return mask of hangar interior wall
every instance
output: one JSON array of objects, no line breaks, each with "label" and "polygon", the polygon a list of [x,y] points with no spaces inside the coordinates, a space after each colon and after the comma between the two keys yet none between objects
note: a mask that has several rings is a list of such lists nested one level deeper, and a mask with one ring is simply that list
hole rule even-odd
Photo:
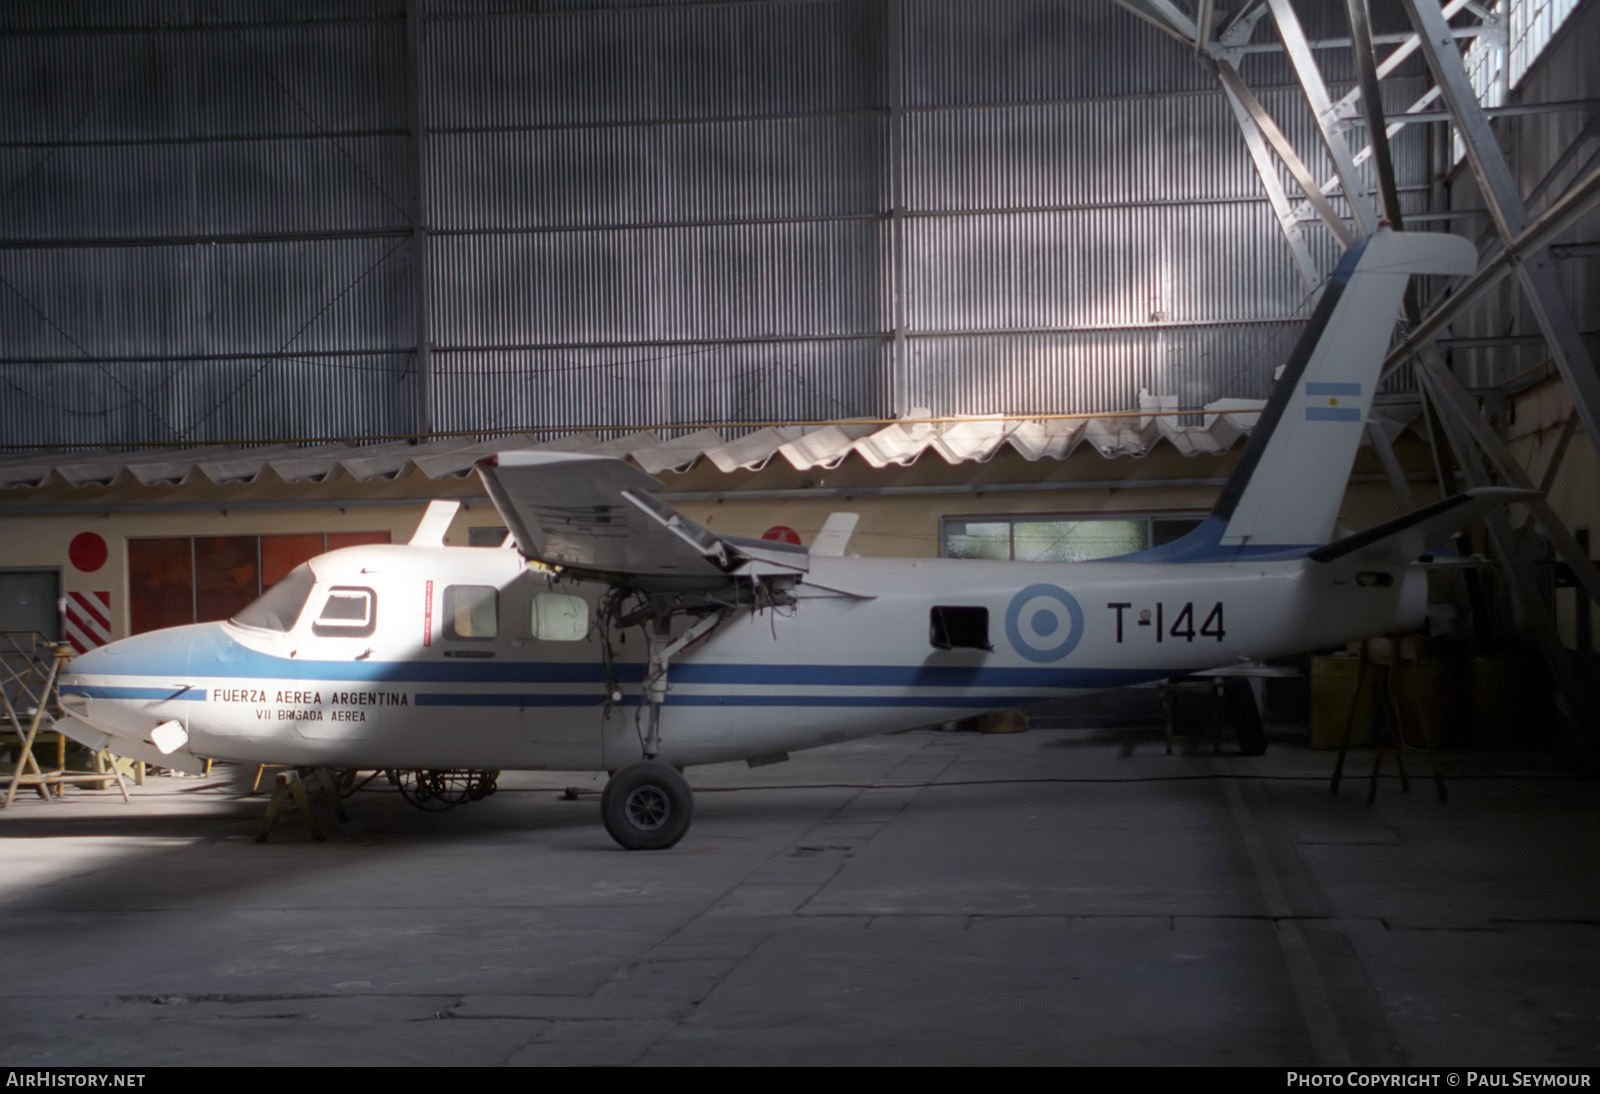
[{"label": "hangar interior wall", "polygon": [[[1111,4],[1069,0],[732,0],[704,3],[509,4],[486,0],[346,0],[208,5],[34,0],[0,11],[0,223],[0,442],[16,445],[131,445],[718,425],[894,416],[918,407],[940,414],[1091,412],[1135,407],[1141,389],[1195,407],[1222,396],[1262,397],[1304,314],[1311,289],[1297,275],[1213,73],[1150,26]],[[1286,58],[1265,50],[1247,55],[1241,69],[1316,172],[1330,170]],[[1416,125],[1399,135],[1395,158],[1406,203],[1426,205],[1434,142]],[[1338,5],[1300,4],[1311,36],[1341,33]],[[1344,50],[1318,51],[1327,80],[1342,91],[1353,79]],[[1397,106],[1422,86],[1420,73],[1384,81]],[[1338,248],[1316,230],[1316,262],[1330,269]],[[1394,4],[1380,3],[1379,30],[1405,26]]]},{"label": "hangar interior wall", "polygon": [[[1588,431],[1576,428],[1563,448],[1561,438],[1574,406],[1572,392],[1560,376],[1525,293],[1512,276],[1453,322],[1449,364],[1464,385],[1479,395],[1485,414],[1503,436],[1534,482],[1540,483],[1555,462],[1547,498],[1574,535],[1593,546],[1600,523],[1600,460]],[[1493,127],[1532,217],[1537,217],[1600,163],[1600,129],[1593,109],[1533,113],[1496,118]],[[1600,38],[1600,7],[1580,3],[1552,44],[1509,90],[1508,103],[1592,102],[1600,98],[1600,75],[1591,61]],[[1591,211],[1560,237],[1550,253],[1561,293],[1592,360],[1600,360],[1600,225],[1600,212]],[[1600,620],[1580,589],[1558,587],[1546,577],[1543,582],[1563,646],[1591,652],[1600,647]],[[1493,253],[1494,227],[1484,210],[1487,203],[1466,163],[1458,163],[1448,178],[1448,205],[1466,215],[1455,230],[1476,240],[1482,253]],[[1553,557],[1547,550],[1538,571],[1548,576]]]}]

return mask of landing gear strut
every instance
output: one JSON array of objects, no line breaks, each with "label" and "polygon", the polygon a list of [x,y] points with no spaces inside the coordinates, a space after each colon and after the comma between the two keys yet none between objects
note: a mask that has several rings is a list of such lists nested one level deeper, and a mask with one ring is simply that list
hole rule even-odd
[{"label": "landing gear strut", "polygon": [[652,850],[669,848],[678,842],[688,830],[692,817],[692,792],[681,774],[671,766],[653,761],[642,761],[625,767],[610,778],[602,792],[601,803],[603,822],[609,834],[623,847],[630,850]]},{"label": "landing gear strut", "polygon": [[1235,724],[1240,751],[1243,756],[1260,756],[1265,754],[1268,748],[1268,741],[1262,717],[1249,679],[1240,677],[1230,677],[1223,683],[1223,692]]},{"label": "landing gear strut", "polygon": [[647,673],[643,691],[649,719],[641,743],[644,760],[621,769],[609,779],[602,793],[602,815],[606,830],[622,847],[631,850],[666,849],[676,844],[686,833],[692,819],[692,791],[678,770],[655,760],[661,746],[661,712],[667,696],[669,665],[673,656],[715,628],[728,614],[724,610],[701,618],[676,640],[670,639],[670,611],[650,619]]}]

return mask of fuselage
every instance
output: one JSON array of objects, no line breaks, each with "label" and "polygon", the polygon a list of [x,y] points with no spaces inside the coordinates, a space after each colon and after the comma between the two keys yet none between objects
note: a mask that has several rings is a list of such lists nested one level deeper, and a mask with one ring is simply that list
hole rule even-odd
[{"label": "fuselage", "polygon": [[[609,588],[530,567],[514,550],[369,545],[322,555],[234,621],[175,628],[132,637],[77,658],[61,681],[63,704],[70,716],[117,741],[148,747],[154,726],[176,720],[187,733],[186,754],[232,761],[344,767],[614,770],[641,758],[648,642],[642,628],[608,626],[600,605]],[[733,612],[670,660],[659,759],[678,766],[771,756],[826,743],[1317,648],[1414,625],[1424,611],[1422,575],[1401,569],[1363,576],[1301,560],[1173,564],[1122,562],[1064,564],[815,557],[785,606]]]}]

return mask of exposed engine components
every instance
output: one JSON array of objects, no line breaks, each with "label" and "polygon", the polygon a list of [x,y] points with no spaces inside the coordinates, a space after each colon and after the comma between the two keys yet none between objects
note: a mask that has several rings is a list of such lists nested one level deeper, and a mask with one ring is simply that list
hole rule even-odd
[{"label": "exposed engine components", "polygon": [[390,771],[389,777],[399,789],[406,801],[420,809],[431,811],[441,811],[469,801],[478,801],[494,793],[500,772],[464,769],[424,770]]}]

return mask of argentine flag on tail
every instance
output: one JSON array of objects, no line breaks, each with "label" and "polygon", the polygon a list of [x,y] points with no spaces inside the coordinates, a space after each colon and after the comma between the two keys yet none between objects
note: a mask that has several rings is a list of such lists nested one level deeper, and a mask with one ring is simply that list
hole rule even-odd
[{"label": "argentine flag on tail", "polygon": [[1361,407],[1361,384],[1352,382],[1325,382],[1308,382],[1304,385],[1306,398],[1305,417],[1307,421],[1341,421],[1360,422],[1363,418]]}]

